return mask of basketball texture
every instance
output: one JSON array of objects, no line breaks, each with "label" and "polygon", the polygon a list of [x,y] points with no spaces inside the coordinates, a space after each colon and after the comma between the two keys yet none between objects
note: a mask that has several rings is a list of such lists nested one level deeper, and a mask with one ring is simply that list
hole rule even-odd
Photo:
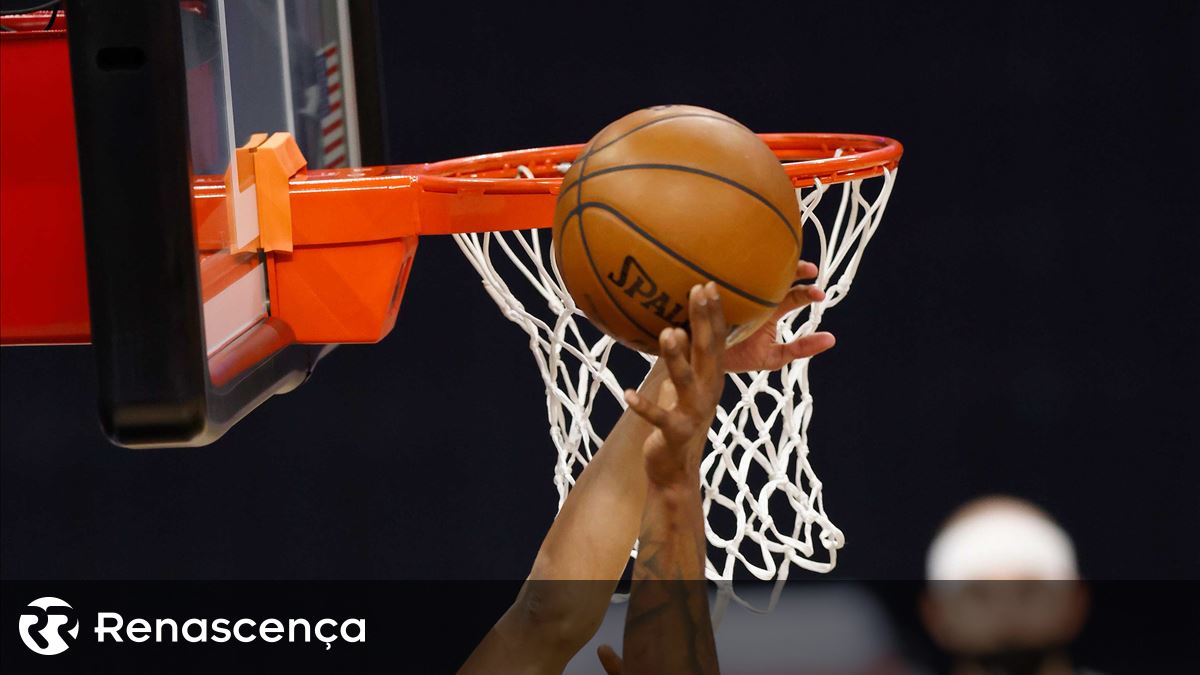
[{"label": "basketball texture", "polygon": [[729,117],[704,108],[676,105],[637,110],[606,127],[585,146],[564,178],[555,213],[553,254],[566,287],[579,307],[600,329],[628,346],[651,354],[658,351],[657,335],[667,326],[688,327],[687,295],[692,285],[714,281],[719,287],[733,342],[755,331],[772,313],[792,284],[801,244],[800,217],[795,191],[776,156],[757,135]]}]

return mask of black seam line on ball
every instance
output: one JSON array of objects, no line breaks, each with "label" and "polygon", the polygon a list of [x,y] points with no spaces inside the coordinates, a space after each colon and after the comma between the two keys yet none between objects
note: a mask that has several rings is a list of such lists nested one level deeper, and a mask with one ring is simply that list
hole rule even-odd
[{"label": "black seam line on ball", "polygon": [[[575,183],[576,191],[576,207],[572,212],[578,214],[579,225],[581,236],[583,236],[583,215],[581,206],[582,202],[582,182],[578,181]],[[588,157],[584,156],[580,170],[581,176],[586,170]],[[564,232],[572,215],[568,214],[564,227]],[[559,257],[562,258],[561,243],[559,244]],[[591,260],[589,252],[588,254],[589,261]],[[601,279],[601,284],[603,288],[603,282]],[[585,253],[587,248],[585,243]]]},{"label": "black seam line on ball", "polygon": [[625,132],[603,145],[593,149],[582,158],[585,159],[598,153],[631,135],[648,127],[675,119],[686,118],[705,118],[731,124],[748,131],[750,130],[732,119],[701,113],[682,113],[673,115],[666,116],[647,121],[636,127]]},{"label": "black seam line on ball", "polygon": [[[682,113],[648,121],[628,131],[599,147],[588,151],[576,157],[573,163],[583,162],[581,169],[581,176],[586,169],[587,160],[594,155],[636,132],[659,123],[681,118],[705,118],[732,124],[747,131],[751,131],[740,123],[728,118],[700,113]],[[568,185],[560,190],[556,203],[573,187],[577,185],[578,181]]]},{"label": "black seam line on ball", "polygon": [[578,180],[565,189],[570,189],[589,179],[606,174],[630,170],[663,170],[690,173],[713,179],[742,191],[769,208],[779,219],[780,219],[799,248],[800,242],[798,235],[784,214],[774,205],[764,197],[752,189],[722,175],[691,167],[673,164],[645,163],[643,164],[630,164],[611,167],[597,170],[590,174],[584,174],[582,169]]},{"label": "black seam line on ball", "polygon": [[568,222],[573,215],[579,215],[579,233],[585,255],[602,290],[608,297],[612,305],[634,326],[650,338],[656,341],[657,335],[644,327],[626,311],[608,288],[602,275],[592,256],[583,225],[582,211],[577,214],[573,211],[567,218]]},{"label": "black seam line on ball", "polygon": [[[757,297],[715,276],[684,257],[654,237],[616,209],[602,202],[584,202],[579,208],[580,213],[590,207],[598,208],[615,216],[619,219],[628,227],[674,259],[700,275],[735,294],[757,304],[770,308],[777,307],[779,303]],[[581,216],[580,220],[581,236],[583,232]]]}]

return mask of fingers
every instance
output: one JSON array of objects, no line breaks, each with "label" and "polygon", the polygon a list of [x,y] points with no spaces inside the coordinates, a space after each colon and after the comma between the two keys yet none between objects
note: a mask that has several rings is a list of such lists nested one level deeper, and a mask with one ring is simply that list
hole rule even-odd
[{"label": "fingers", "polygon": [[623,671],[623,662],[621,658],[610,645],[605,644],[600,646],[597,650],[597,655],[606,674],[609,675],[620,675]]},{"label": "fingers", "polygon": [[825,332],[819,332],[811,335],[799,338],[790,343],[772,345],[763,358],[763,362],[758,369],[767,370],[776,370],[798,359],[809,358],[832,348],[836,342],[832,334]]},{"label": "fingers", "polygon": [[723,346],[726,339],[728,331],[721,298],[715,282],[710,281],[705,285],[704,289],[708,299],[709,315],[715,341]]},{"label": "fingers", "polygon": [[702,285],[696,285],[691,288],[689,295],[689,312],[688,319],[690,327],[692,346],[692,360],[695,365],[697,354],[704,354],[708,352],[713,342],[712,327],[709,319],[708,308],[708,297]]},{"label": "fingers", "polygon": [[723,347],[727,332],[727,328],[719,293],[714,282],[710,282],[703,286],[693,286],[689,298],[689,320],[692,336],[692,368],[704,372],[718,354],[718,348]]},{"label": "fingers", "polygon": [[668,412],[658,405],[631,389],[627,389],[624,393],[624,398],[630,409],[651,424],[661,429],[666,427],[668,423]]},{"label": "fingers", "polygon": [[677,389],[669,378],[666,382],[663,382],[659,389],[657,405],[665,411],[670,411],[675,408],[678,401]]},{"label": "fingers", "polygon": [[660,335],[660,353],[665,363],[671,380],[674,384],[677,391],[684,398],[688,397],[694,385],[694,373],[688,361],[689,340],[686,331],[679,328],[665,328]]},{"label": "fingers", "polygon": [[790,312],[815,302],[825,301],[826,295],[822,289],[809,285],[796,285],[791,288],[777,307],[772,318],[777,320]]},{"label": "fingers", "polygon": [[829,332],[818,332],[811,335],[799,338],[784,346],[791,358],[795,359],[812,357],[833,347],[836,343],[836,338]]},{"label": "fingers", "polygon": [[801,260],[797,263],[795,277],[798,280],[813,279],[817,277],[819,273],[818,266],[810,262]]}]

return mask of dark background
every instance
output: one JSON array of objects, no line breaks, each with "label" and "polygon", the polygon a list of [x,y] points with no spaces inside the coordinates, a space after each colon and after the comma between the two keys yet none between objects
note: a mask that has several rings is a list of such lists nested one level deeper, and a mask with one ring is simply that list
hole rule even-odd
[{"label": "dark background", "polygon": [[[827,511],[848,536],[835,577],[919,578],[927,542],[947,512],[970,497],[996,491],[1027,497],[1046,507],[1074,535],[1085,574],[1091,578],[1185,578],[1200,571],[1196,436],[1191,419],[1198,397],[1196,294],[1197,11],[1195,2],[1125,4],[1119,12],[1010,2],[901,7],[898,3],[811,3],[635,8],[555,6],[545,11],[504,2],[479,11],[453,3],[378,3],[389,162],[404,163],[496,150],[582,141],[615,117],[654,103],[690,103],[721,110],[759,131],[846,131],[892,135],[907,146],[897,189],[849,298],[826,322],[839,346],[814,364],[813,462],[825,485]],[[555,509],[552,445],[546,435],[543,390],[521,332],[502,318],[451,240],[424,238],[396,329],[380,345],[340,347],[296,392],[269,401],[213,446],[189,450],[131,451],[109,446],[96,424],[94,358],[89,348],[11,348],[0,351],[0,573],[6,579],[523,578]]]}]

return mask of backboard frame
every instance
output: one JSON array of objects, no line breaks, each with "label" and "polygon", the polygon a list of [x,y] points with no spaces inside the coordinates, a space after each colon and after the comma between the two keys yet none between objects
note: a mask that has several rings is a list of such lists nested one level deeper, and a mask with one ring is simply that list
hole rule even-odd
[{"label": "backboard frame", "polygon": [[268,318],[210,357],[206,349],[200,275],[194,231],[186,79],[180,11],[177,3],[94,2],[67,0],[67,13],[76,30],[67,31],[78,142],[92,342],[96,351],[101,425],[112,442],[127,447],[172,447],[205,445],[212,442],[265,399],[297,387],[331,346],[294,344],[287,324]]}]

